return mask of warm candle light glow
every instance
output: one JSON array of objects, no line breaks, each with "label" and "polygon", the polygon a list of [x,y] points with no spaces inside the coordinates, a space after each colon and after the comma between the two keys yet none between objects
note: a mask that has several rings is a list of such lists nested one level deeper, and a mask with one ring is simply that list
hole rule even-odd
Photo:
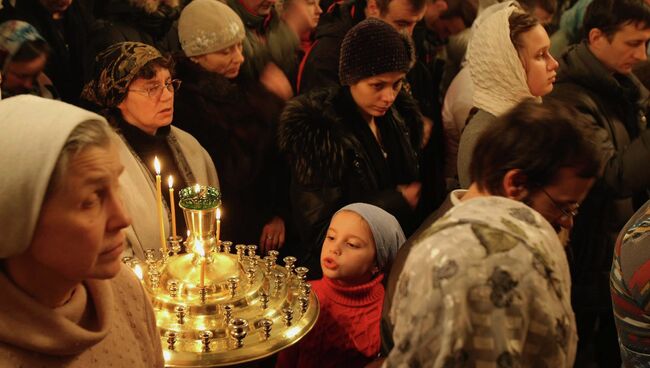
[{"label": "warm candle light glow", "polygon": [[216,242],[218,246],[220,243],[220,237],[221,217],[221,212],[220,208],[217,208],[216,215]]},{"label": "warm candle light glow", "polygon": [[157,157],[158,156],[155,156],[154,161],[154,168],[157,175],[160,175],[161,170],[161,166],[159,161]]},{"label": "warm candle light glow", "polygon": [[195,193],[197,193],[197,195],[200,191],[200,185],[197,183],[194,187]]},{"label": "warm candle light glow", "polygon": [[173,176],[169,175],[171,176],[168,176],[168,185],[169,189],[173,189],[173,185],[174,181],[173,180]]},{"label": "warm candle light glow", "polygon": [[138,264],[136,264],[134,268],[134,271],[139,280],[142,280],[143,278],[143,271],[140,265]]}]

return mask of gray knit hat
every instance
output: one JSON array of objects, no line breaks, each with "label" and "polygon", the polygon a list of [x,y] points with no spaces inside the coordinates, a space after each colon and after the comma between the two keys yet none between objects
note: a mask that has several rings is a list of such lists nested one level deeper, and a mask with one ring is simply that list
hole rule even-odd
[{"label": "gray knit hat", "polygon": [[341,46],[339,65],[339,77],[342,85],[354,84],[362,79],[389,72],[408,72],[414,63],[414,47],[409,37],[400,33],[387,23],[375,18],[368,18],[358,24],[347,32]]},{"label": "gray knit hat", "polygon": [[355,212],[365,220],[371,231],[374,239],[376,250],[376,257],[377,266],[381,272],[386,265],[391,264],[395,257],[400,247],[405,243],[406,239],[402,229],[396,218],[386,211],[376,206],[365,203],[353,203],[342,208],[336,212],[347,211]]},{"label": "gray knit hat", "polygon": [[182,11],[179,19],[178,28],[179,39],[183,50],[186,56],[191,57],[210,53],[227,48],[244,39],[245,35],[244,25],[238,15],[228,6],[217,0],[193,0]]}]

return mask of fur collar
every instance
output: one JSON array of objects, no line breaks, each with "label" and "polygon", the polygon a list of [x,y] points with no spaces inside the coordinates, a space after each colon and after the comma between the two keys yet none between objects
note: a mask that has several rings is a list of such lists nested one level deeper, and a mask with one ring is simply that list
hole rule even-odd
[{"label": "fur collar", "polygon": [[[288,102],[281,116],[278,131],[278,139],[279,149],[287,155],[292,165],[298,182],[307,185],[330,180],[338,181],[342,179],[344,174],[346,158],[359,144],[347,126],[345,120],[362,119],[346,87],[335,87],[328,89],[321,89],[299,96]],[[419,110],[411,97],[401,92],[389,112],[409,136],[414,147],[418,147],[422,129]]]}]

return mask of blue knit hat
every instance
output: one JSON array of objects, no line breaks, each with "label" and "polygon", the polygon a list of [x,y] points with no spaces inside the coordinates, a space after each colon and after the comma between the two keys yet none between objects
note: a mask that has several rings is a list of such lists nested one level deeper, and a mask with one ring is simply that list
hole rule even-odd
[{"label": "blue knit hat", "polygon": [[365,203],[354,203],[341,208],[337,213],[343,211],[350,211],[356,213],[362,217],[369,226],[375,242],[376,250],[376,260],[379,270],[383,270],[385,266],[393,260],[401,246],[405,243],[406,239],[402,229],[395,217],[379,207]]}]

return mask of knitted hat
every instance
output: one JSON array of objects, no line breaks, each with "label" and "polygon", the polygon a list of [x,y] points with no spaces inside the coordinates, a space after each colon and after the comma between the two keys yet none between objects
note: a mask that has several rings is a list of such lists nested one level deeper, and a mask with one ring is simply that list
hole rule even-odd
[{"label": "knitted hat", "polygon": [[368,18],[358,24],[347,32],[341,46],[339,64],[339,77],[342,85],[350,85],[366,78],[389,72],[408,72],[414,63],[414,48],[408,36],[401,34],[390,25],[376,18]]},{"label": "knitted hat", "polygon": [[0,186],[2,190],[0,197],[0,220],[3,225],[3,240],[0,244],[0,259],[23,253],[30,246],[37,224],[41,209],[51,177],[61,151],[70,134],[78,124],[88,121],[103,125],[109,130],[106,120],[98,115],[69,104],[54,100],[28,95],[20,95],[0,101],[0,117],[4,134],[0,138],[0,166],[4,169],[0,179]]},{"label": "knitted hat", "polygon": [[35,27],[25,22],[17,20],[11,20],[0,24],[0,70],[4,71],[7,65],[10,63],[14,56],[20,49],[23,44],[28,41],[44,40]]},{"label": "knitted hat", "polygon": [[376,252],[376,260],[379,270],[383,270],[386,265],[392,262],[401,246],[405,243],[406,239],[402,229],[396,218],[384,210],[376,206],[365,203],[353,203],[342,208],[336,212],[349,211],[356,213],[363,218],[368,225],[372,233],[375,242]]},{"label": "knitted hat", "polygon": [[206,54],[225,49],[244,39],[245,35],[244,25],[239,17],[231,8],[217,0],[194,0],[185,7],[181,14],[178,25],[178,32],[181,46],[186,56],[191,57]]}]

